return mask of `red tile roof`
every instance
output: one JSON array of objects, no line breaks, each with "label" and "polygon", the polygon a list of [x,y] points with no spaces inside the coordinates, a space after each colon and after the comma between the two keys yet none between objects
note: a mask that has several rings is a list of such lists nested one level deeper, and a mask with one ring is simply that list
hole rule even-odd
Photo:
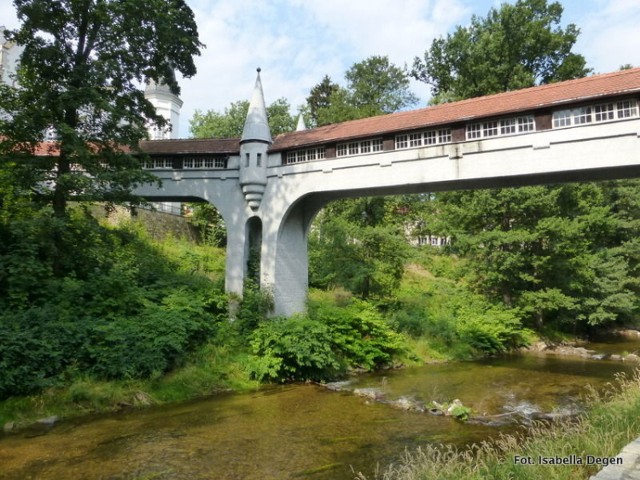
[{"label": "red tile roof", "polygon": [[140,146],[143,151],[149,154],[236,154],[240,151],[239,138],[223,139],[210,139],[191,139],[169,140],[164,140],[142,141]]},{"label": "red tile roof", "polygon": [[640,92],[640,68],[636,68],[529,88],[408,111],[373,117],[325,126],[309,130],[282,134],[276,137],[270,150],[277,151],[355,138],[369,137],[406,130],[434,127],[452,123],[502,115],[507,115],[549,107],[606,97]]}]

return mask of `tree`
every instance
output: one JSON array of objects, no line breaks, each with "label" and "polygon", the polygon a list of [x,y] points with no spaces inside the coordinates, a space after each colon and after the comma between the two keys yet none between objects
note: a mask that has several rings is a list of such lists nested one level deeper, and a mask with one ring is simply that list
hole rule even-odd
[{"label": "tree", "polygon": [[409,77],[406,71],[391,63],[387,56],[373,56],[355,64],[345,73],[345,77],[348,82],[348,90],[352,92],[352,103],[360,111],[363,116],[369,116],[392,113],[416,104],[419,99],[410,91]]},{"label": "tree", "polygon": [[[430,224],[452,240],[452,252],[465,256],[469,266],[468,280],[481,292],[495,301],[500,301],[539,327],[549,321],[557,321],[561,325],[597,325],[632,316],[637,309],[637,280],[633,274],[636,226],[630,219],[637,211],[633,199],[639,190],[620,190],[612,184],[577,184],[441,193],[437,195]],[[412,75],[434,86],[434,103],[483,95],[585,76],[589,71],[582,56],[571,52],[579,31],[573,24],[560,29],[562,7],[557,3],[547,4],[546,0],[521,0],[491,10],[486,18],[473,17],[470,27],[458,27],[452,35],[435,40],[422,59],[416,58]]]},{"label": "tree", "polygon": [[[204,113],[196,109],[190,123],[190,133],[195,138],[235,138],[241,136],[249,107],[249,101],[243,100],[231,103],[222,113],[210,110]],[[267,113],[271,134],[275,136],[281,133],[295,130],[296,120],[290,113],[290,105],[286,99],[279,98],[267,107]]]},{"label": "tree", "polygon": [[560,27],[563,8],[558,2],[548,4],[546,0],[519,0],[514,4],[503,3],[498,9],[492,8],[486,18],[473,16],[469,27],[458,26],[454,33],[434,40],[422,58],[415,57],[411,76],[432,86],[435,99],[434,103],[464,99],[584,76],[589,73],[584,56],[571,52],[580,31],[573,23],[564,28]]},{"label": "tree", "polygon": [[417,98],[409,89],[409,76],[406,71],[390,62],[387,56],[372,56],[362,61],[354,64],[345,74],[347,85],[346,89],[333,83],[328,76],[323,77],[322,82],[312,88],[310,96],[306,100],[312,119],[318,126],[393,112],[412,106],[417,102]]},{"label": "tree", "polygon": [[320,122],[319,115],[320,111],[327,108],[332,104],[331,99],[333,94],[340,88],[338,84],[332,82],[329,76],[325,75],[321,82],[312,88],[309,95],[306,100],[309,114],[314,125],[324,125]]},{"label": "tree", "polygon": [[[188,78],[197,72],[192,57],[199,54],[201,47],[192,11],[183,0],[150,0],[144,3],[134,0],[60,0],[55,2],[39,0],[13,0],[21,27],[4,33],[7,38],[24,46],[15,88],[4,86],[0,96],[0,110],[5,113],[0,123],[0,168],[9,173],[16,185],[36,193],[38,198],[51,205],[58,216],[64,216],[69,199],[116,202],[134,199],[129,193],[138,184],[154,179],[142,170],[137,154],[139,142],[147,136],[147,126],[150,121],[163,129],[167,122],[155,113],[153,106],[144,98],[142,87],[147,79],[165,83],[176,95],[180,91],[174,75],[176,70]],[[47,155],[38,155],[38,147],[45,138],[45,131],[54,132],[55,141]]]},{"label": "tree", "polygon": [[[310,284],[323,287],[340,285],[365,299],[371,297],[381,299],[388,297],[399,284],[407,254],[403,225],[393,220],[398,202],[388,198],[377,197],[336,201],[324,209],[315,222],[310,237]],[[393,112],[417,103],[417,97],[409,90],[409,77],[406,71],[392,64],[386,56],[373,56],[355,64],[345,72],[346,88],[333,83],[327,75],[312,90],[307,102],[312,118],[319,126]]]},{"label": "tree", "polygon": [[[355,212],[352,206],[357,205],[366,205],[371,198],[353,201],[339,201],[329,206],[320,214],[310,235],[310,284],[319,287],[342,287],[354,293],[363,299],[374,298],[380,300],[390,296],[394,289],[399,286],[408,252],[406,241],[398,228],[392,225],[372,224],[367,216],[367,211]],[[382,205],[374,200],[374,204]]]}]

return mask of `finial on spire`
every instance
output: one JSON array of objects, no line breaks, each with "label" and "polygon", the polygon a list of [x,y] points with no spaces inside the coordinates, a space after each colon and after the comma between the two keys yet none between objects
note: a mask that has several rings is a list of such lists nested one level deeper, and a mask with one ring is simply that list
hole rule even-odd
[{"label": "finial on spire", "polygon": [[257,67],[257,73],[259,74],[261,71],[261,67]]}]

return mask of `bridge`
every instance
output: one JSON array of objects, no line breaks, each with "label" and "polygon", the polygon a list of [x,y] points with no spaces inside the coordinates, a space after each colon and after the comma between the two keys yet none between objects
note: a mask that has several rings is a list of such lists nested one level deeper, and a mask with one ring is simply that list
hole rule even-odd
[{"label": "bridge", "polygon": [[414,110],[288,133],[271,138],[259,73],[241,139],[162,140],[145,142],[142,147],[151,157],[146,167],[162,180],[162,186],[148,185],[135,191],[153,201],[208,201],[219,210],[227,227],[226,291],[241,294],[251,251],[260,251],[260,285],[274,294],[275,314],[287,316],[304,310],[308,284],[307,234],[312,219],[323,206],[335,199],[366,196],[626,178],[640,177],[640,119],[638,101],[640,94],[640,69],[632,69]]}]

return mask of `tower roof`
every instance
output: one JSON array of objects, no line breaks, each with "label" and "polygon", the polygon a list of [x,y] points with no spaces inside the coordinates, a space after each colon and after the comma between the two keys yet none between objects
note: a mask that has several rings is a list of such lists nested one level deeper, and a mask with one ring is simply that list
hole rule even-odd
[{"label": "tower roof", "polygon": [[245,122],[241,139],[241,143],[249,141],[260,141],[272,144],[272,139],[268,122],[266,109],[260,75],[260,68],[258,68],[256,81]]}]

